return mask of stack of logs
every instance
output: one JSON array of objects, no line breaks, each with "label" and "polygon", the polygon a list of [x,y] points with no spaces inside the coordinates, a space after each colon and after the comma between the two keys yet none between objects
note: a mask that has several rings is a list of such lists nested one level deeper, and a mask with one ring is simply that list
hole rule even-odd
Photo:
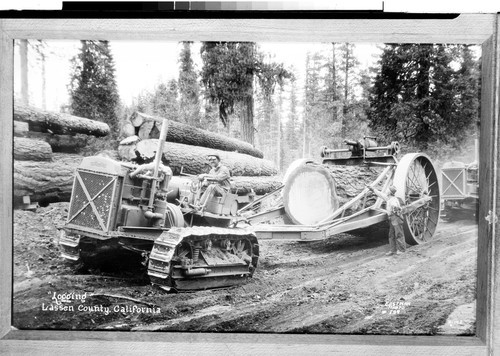
[{"label": "stack of logs", "polygon": [[82,148],[86,146],[89,135],[99,137],[109,135],[109,128],[107,124],[97,121],[62,113],[49,112],[26,106],[14,104],[14,144],[13,148],[14,158],[14,205],[27,208],[35,206],[34,202],[45,205],[51,202],[62,201],[69,201],[71,194],[75,169],[80,163],[83,157],[79,153]]},{"label": "stack of logs", "polygon": [[[87,145],[88,136],[103,137],[109,134],[109,126],[101,122],[62,113],[49,112],[15,103],[14,111],[14,206],[29,208],[31,203],[36,202],[42,206],[54,202],[70,200],[75,170],[83,158],[79,151]],[[164,158],[177,176],[183,173],[195,175],[209,171],[207,158],[208,154],[218,154],[223,162],[232,172],[234,185],[241,190],[253,190],[259,195],[267,193],[281,186],[281,180],[276,176],[278,172],[272,162],[264,159],[262,152],[245,142],[222,135],[199,129],[170,120],[166,143],[164,147]],[[156,150],[162,119],[136,112],[128,118],[122,128],[121,134],[128,137],[122,141],[115,156],[125,161],[141,163],[151,160]],[[178,179],[190,179],[183,176]]]},{"label": "stack of logs", "polygon": [[[163,155],[164,161],[173,170],[174,176],[178,176],[182,173],[193,175],[208,172],[210,168],[208,164],[207,155],[216,154],[221,158],[222,163],[230,169],[234,186],[242,190],[254,190],[256,194],[261,195],[272,191],[281,185],[281,179],[277,177],[278,171],[272,162],[263,158],[262,152],[248,143],[230,137],[189,126],[178,122],[170,121]],[[141,113],[135,112],[129,118],[122,128],[122,135],[130,136],[121,142],[118,151],[119,157],[125,161],[146,162],[154,158],[157,147],[160,130],[163,119]]]}]

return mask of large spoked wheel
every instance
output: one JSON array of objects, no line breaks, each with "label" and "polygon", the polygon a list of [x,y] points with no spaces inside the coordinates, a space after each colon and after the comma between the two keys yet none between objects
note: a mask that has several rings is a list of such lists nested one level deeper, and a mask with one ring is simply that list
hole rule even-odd
[{"label": "large spoked wheel", "polygon": [[[440,212],[440,192],[438,178],[436,171],[431,160],[427,155],[419,153],[412,153],[404,156],[400,161],[396,169],[393,184],[397,189],[397,197],[402,199],[405,205],[413,204],[419,206],[413,210],[404,215],[404,230],[406,242],[411,245],[421,244],[430,240],[434,234],[437,226]],[[419,203],[426,197],[432,198],[420,206]]]}]

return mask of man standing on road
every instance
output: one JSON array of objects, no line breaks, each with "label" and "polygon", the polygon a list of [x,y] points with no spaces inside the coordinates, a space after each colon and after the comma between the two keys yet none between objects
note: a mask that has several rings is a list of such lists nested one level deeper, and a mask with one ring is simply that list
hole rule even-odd
[{"label": "man standing on road", "polygon": [[389,186],[389,194],[387,195],[381,192],[370,186],[367,188],[374,193],[379,197],[386,201],[386,209],[389,220],[390,225],[389,236],[389,243],[391,251],[385,254],[389,256],[392,255],[396,255],[399,253],[398,248],[398,241],[403,247],[405,251],[406,248],[406,243],[404,237],[403,224],[403,220],[401,215],[402,207],[399,200],[395,195],[398,189],[394,186]]},{"label": "man standing on road", "polygon": [[209,199],[216,194],[220,194],[221,195],[227,192],[231,188],[230,177],[230,173],[229,169],[225,166],[221,164],[219,155],[214,154],[208,156],[209,163],[212,168],[208,174],[201,174],[198,176],[199,180],[203,182],[203,185],[207,186],[206,190],[201,197],[199,203],[199,208],[204,208]]}]

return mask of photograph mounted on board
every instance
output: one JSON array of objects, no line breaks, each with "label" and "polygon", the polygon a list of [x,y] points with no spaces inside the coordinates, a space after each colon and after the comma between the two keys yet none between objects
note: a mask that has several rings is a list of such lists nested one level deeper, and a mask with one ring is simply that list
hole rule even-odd
[{"label": "photograph mounted on board", "polygon": [[166,331],[343,334],[475,335],[476,318],[479,107],[481,49],[477,46],[445,44],[298,43],[29,40],[15,40],[14,73],[14,235],[13,326],[19,329]]}]

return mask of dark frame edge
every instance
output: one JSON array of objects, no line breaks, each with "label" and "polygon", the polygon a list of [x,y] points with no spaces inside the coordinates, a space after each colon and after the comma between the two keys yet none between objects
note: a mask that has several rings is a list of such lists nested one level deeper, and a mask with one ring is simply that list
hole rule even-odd
[{"label": "dark frame edge", "polygon": [[[500,15],[496,13],[493,28],[493,34],[483,43],[483,47],[496,62],[491,67],[489,79],[493,91],[489,93],[489,110],[483,109],[481,115],[481,131],[489,127],[491,131],[485,131],[489,137],[490,147],[486,142],[482,142],[481,157],[485,154],[490,154],[488,161],[481,166],[485,169],[488,185],[481,190],[486,200],[480,209],[480,232],[485,231],[484,238],[480,239],[486,263],[478,258],[478,276],[480,270],[486,272],[478,278],[478,288],[481,282],[481,293],[478,298],[484,298],[484,309],[478,308],[478,319],[477,336],[464,341],[464,337],[444,336],[395,336],[402,341],[409,342],[404,345],[394,342],[394,336],[378,335],[304,335],[310,338],[330,338],[331,340],[313,344],[301,341],[303,335],[275,335],[263,334],[261,343],[257,334],[245,334],[251,341],[243,341],[242,346],[228,342],[228,334],[222,334],[226,340],[212,334],[187,334],[175,333],[168,335],[157,335],[117,333],[71,331],[69,338],[56,337],[57,331],[18,331],[11,328],[12,294],[12,253],[0,260],[0,350],[7,350],[19,353],[25,350],[49,351],[56,344],[58,353],[71,350],[77,345],[87,350],[106,350],[121,343],[124,350],[129,343],[135,345],[150,341],[158,341],[147,346],[152,350],[162,350],[167,345],[175,350],[185,352],[191,350],[193,342],[211,344],[211,352],[243,350],[249,346],[244,353],[262,351],[271,352],[270,346],[275,345],[281,347],[276,354],[289,354],[290,349],[299,352],[298,347],[308,347],[308,352],[331,352],[338,347],[345,352],[348,347],[352,354],[366,354],[362,347],[371,347],[372,354],[384,354],[388,351],[416,355],[431,349],[440,354],[440,350],[449,352],[453,349],[457,355],[467,354],[490,355],[500,351],[500,336],[495,336],[495,331],[500,332],[500,297],[499,285],[500,271],[499,263],[500,237],[497,223],[487,225],[484,220],[491,209],[493,216],[498,216],[497,209],[500,203],[500,197],[496,188],[500,182],[498,175],[498,164],[499,150],[498,146],[500,86],[500,67],[498,59],[500,55],[500,36],[499,23]],[[0,251],[12,251],[12,240],[4,236],[12,236],[12,130],[4,130],[3,138],[0,142],[0,153],[3,167],[9,168],[0,170]],[[13,69],[12,61],[14,49],[13,40],[17,35],[4,31],[3,20],[0,18],[0,79],[2,83],[0,94],[0,118],[12,117]],[[283,340],[281,343],[265,341],[273,337]],[[483,90],[482,101],[486,96]],[[102,342],[109,341],[109,346]],[[489,158],[496,157],[496,161]]]}]

